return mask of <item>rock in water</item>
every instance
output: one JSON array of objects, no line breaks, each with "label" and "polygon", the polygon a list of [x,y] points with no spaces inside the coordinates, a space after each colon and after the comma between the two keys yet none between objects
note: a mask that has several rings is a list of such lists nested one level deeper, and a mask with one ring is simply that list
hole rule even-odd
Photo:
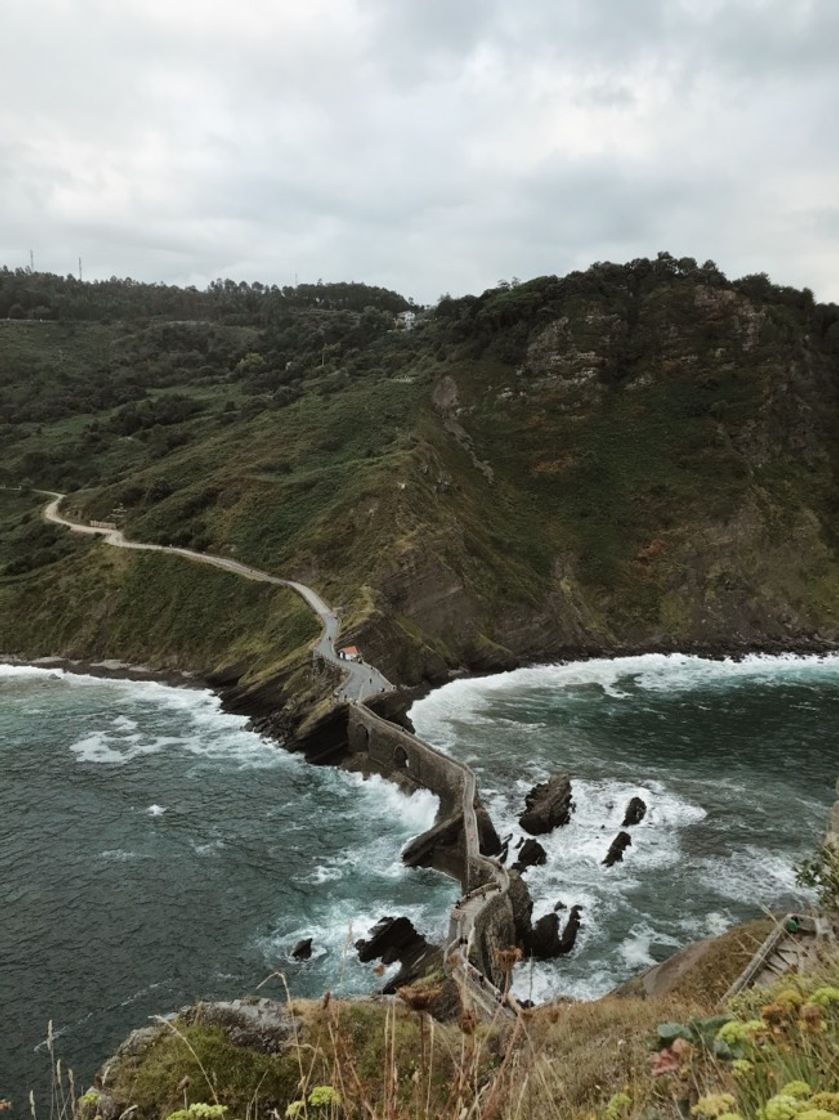
[{"label": "rock in water", "polygon": [[560,939],[559,953],[564,954],[569,953],[574,947],[581,925],[581,915],[582,907],[579,905],[573,905],[569,913],[569,917]]},{"label": "rock in water", "polygon": [[420,977],[436,968],[442,967],[443,959],[441,952],[416,931],[409,919],[404,917],[382,917],[369,932],[369,938],[354,942],[360,962],[368,962],[378,958],[386,966],[398,961],[401,966],[399,973],[387,982],[383,989],[385,994],[391,994],[404,985],[409,985]]},{"label": "rock in water", "polygon": [[647,804],[639,797],[633,796],[627,804],[622,825],[623,829],[639,823],[645,817],[647,810]]},{"label": "rock in water", "polygon": [[538,919],[533,925],[529,940],[528,947],[530,954],[537,959],[545,960],[554,958],[559,954],[561,941],[559,931],[559,918],[554,911]]},{"label": "rock in water", "polygon": [[525,801],[525,811],[519,819],[520,826],[531,835],[545,834],[557,827],[568,823],[573,808],[570,776],[566,774],[551,775],[547,782],[536,785],[527,795]]},{"label": "rock in water", "polygon": [[631,836],[622,830],[613,841],[606,856],[602,862],[607,867],[611,867],[616,863],[622,861],[625,849],[632,844]]},{"label": "rock in water", "polygon": [[292,951],[292,958],[299,960],[310,960],[312,953],[312,938],[300,939]]},{"label": "rock in water", "polygon": [[541,844],[536,840],[528,838],[524,843],[520,850],[518,857],[512,867],[520,873],[530,866],[545,864],[547,859],[547,853]]},{"label": "rock in water", "polygon": [[581,925],[581,906],[576,905],[571,908],[565,927],[560,936],[560,921],[556,912],[551,912],[538,919],[533,925],[527,945],[530,954],[537,959],[550,959],[569,953],[574,947]]}]

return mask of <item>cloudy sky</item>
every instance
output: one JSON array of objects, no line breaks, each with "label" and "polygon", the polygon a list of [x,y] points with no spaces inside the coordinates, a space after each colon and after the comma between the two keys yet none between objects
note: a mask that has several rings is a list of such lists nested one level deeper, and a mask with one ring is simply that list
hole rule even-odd
[{"label": "cloudy sky", "polygon": [[600,260],[624,260],[660,250],[714,260],[730,275],[766,270],[778,282],[811,287],[821,299],[839,299],[839,0],[78,0],[3,0],[0,33],[0,263],[27,266],[31,247],[37,268],[68,273],[82,255],[86,277],[117,275],[202,285],[218,275],[274,283],[350,278],[394,287],[424,302],[493,285],[498,279],[567,271]]}]

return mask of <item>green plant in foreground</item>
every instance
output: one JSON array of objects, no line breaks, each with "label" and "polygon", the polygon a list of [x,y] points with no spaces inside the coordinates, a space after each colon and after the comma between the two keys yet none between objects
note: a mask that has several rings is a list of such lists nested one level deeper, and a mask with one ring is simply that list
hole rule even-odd
[{"label": "green plant in foreground", "polygon": [[285,1113],[287,1120],[299,1120],[307,1115],[307,1103],[308,1109],[317,1110],[316,1115],[323,1115],[328,1109],[332,1116],[342,1107],[341,1097],[331,1085],[317,1085],[312,1088],[307,1099],[299,1099],[291,1102],[287,1107]]},{"label": "green plant in foreground", "polygon": [[177,1110],[168,1116],[166,1120],[223,1120],[227,1107],[217,1104],[209,1104],[201,1102],[195,1102],[186,1108]]},{"label": "green plant in foreground", "polygon": [[717,1019],[717,1029],[709,1044],[707,1027],[715,1022],[711,1019],[687,1024],[669,1023],[660,1025],[655,1043],[658,1047],[652,1071],[660,1086],[659,1099],[668,1094],[683,1115],[687,1105],[692,1116],[708,1120],[835,1120],[839,1117],[839,1073],[836,1058],[839,1048],[839,988],[823,975],[788,977],[770,989],[753,989],[737,999],[732,1006],[733,1016]]},{"label": "green plant in foreground", "polygon": [[796,880],[799,885],[815,890],[820,906],[828,912],[839,912],[839,846],[830,839],[822,845],[813,856],[803,860],[796,868]]}]

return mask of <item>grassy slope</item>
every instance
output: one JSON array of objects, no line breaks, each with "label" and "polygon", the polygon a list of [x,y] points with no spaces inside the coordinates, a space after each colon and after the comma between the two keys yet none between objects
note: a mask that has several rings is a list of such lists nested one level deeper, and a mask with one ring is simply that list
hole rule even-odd
[{"label": "grassy slope", "polygon": [[[112,429],[114,410],[47,423],[20,425],[4,460],[9,479],[35,464],[42,484],[65,487],[81,474],[89,484],[75,499],[87,515],[105,517],[120,501],[128,507],[127,530],[137,538],[184,544],[238,557],[274,572],[305,579],[342,606],[354,635],[397,679],[410,680],[465,662],[476,669],[579,650],[671,645],[711,647],[806,641],[812,634],[839,636],[839,578],[836,487],[836,358],[819,344],[805,313],[686,281],[648,285],[640,294],[588,291],[544,308],[531,321],[487,329],[494,307],[520,293],[490,294],[458,333],[438,321],[405,336],[385,335],[351,361],[349,374],[315,365],[301,382],[297,398],[282,406],[252,399],[234,374],[167,370],[166,384],[146,386],[152,396],[178,391],[199,400],[201,411],[184,422],[121,435]],[[55,359],[59,326],[30,324],[16,338],[12,359],[25,370]],[[77,327],[68,345],[84,358],[116,351],[127,327]],[[445,421],[432,397],[442,378],[451,378],[458,396]],[[68,602],[83,585],[85,560],[61,583]],[[31,598],[6,593],[7,609],[28,611]],[[472,462],[473,455],[491,466],[492,483]]]},{"label": "grassy slope", "polygon": [[[293,591],[252,583],[215,569],[152,553],[130,553],[99,543],[81,542],[61,529],[43,528],[68,551],[28,573],[0,578],[0,651],[31,657],[46,653],[82,658],[117,658],[162,669],[183,669],[222,674],[235,668],[255,680],[284,670],[304,656],[320,627],[302,600]],[[40,527],[29,496],[0,493],[0,554],[15,554],[22,533]]]},{"label": "grassy slope", "polygon": [[[813,1092],[838,1089],[832,1062],[839,1037],[839,1000],[825,1009],[815,1032],[799,1014],[810,993],[839,980],[839,960],[828,961],[816,974],[782,981],[778,991],[799,991],[778,1019],[777,993],[748,993],[727,1012],[743,1021],[760,1017],[763,1008],[772,1024],[750,1052],[753,1069],[737,1078],[729,1061],[720,1061],[695,1048],[684,1051],[682,1073],[656,1079],[651,1076],[651,1043],[661,1022],[686,1022],[718,1014],[720,992],[738,975],[762,931],[757,925],[733,931],[713,943],[699,965],[685,973],[674,991],[655,999],[610,996],[588,1003],[559,1003],[527,1012],[513,1028],[475,1027],[466,1016],[459,1024],[434,1024],[400,1004],[293,1001],[288,1008],[296,1015],[296,1036],[278,1057],[231,1043],[223,1031],[198,1020],[165,1028],[146,1049],[113,1062],[105,1086],[119,1109],[136,1105],[138,1120],[155,1120],[184,1105],[184,1083],[189,1101],[219,1101],[233,1116],[283,1114],[288,1103],[305,1095],[316,1085],[332,1085],[342,1096],[346,1117],[389,1116],[396,1120],[417,1120],[421,1117],[527,1118],[646,1117],[669,1120],[684,1116],[699,1096],[731,1091],[743,1120],[755,1120],[758,1108],[793,1077],[805,1080]],[[626,1102],[612,1115],[604,1107],[616,1093],[627,1093]],[[405,998],[415,1009],[424,1006],[419,989],[410,989]]]}]

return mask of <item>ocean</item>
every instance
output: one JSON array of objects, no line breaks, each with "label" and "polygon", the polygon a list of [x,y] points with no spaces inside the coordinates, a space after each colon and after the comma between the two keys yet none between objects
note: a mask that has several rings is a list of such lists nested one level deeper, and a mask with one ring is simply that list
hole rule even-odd
[{"label": "ocean", "polygon": [[[0,1097],[12,1097],[21,1111],[30,1087],[42,1093],[50,1075],[44,1040],[51,1020],[60,1054],[83,1084],[130,1030],[199,998],[230,998],[256,991],[283,999],[282,974],[295,995],[366,994],[383,981],[356,959],[352,944],[382,916],[406,914],[429,938],[440,937],[459,887],[440,873],[403,868],[399,850],[434,820],[437,799],[424,792],[408,798],[389,783],[310,765],[249,731],[206,690],[102,679],[44,668],[0,665],[0,856],[4,885],[0,943],[0,987],[7,1025],[0,1038]],[[571,957],[519,968],[515,986],[520,996],[593,998],[687,943],[768,909],[802,904],[792,868],[819,841],[839,769],[839,658],[750,657],[738,662],[650,655],[543,667],[449,684],[415,704],[411,713],[419,734],[473,766],[500,834],[520,837],[517,820],[529,787],[557,769],[571,773],[577,809],[570,824],[542,840],[549,864],[526,872],[537,916],[562,903],[583,905],[584,929]],[[600,865],[630,796],[638,794],[650,807],[622,864],[607,870]],[[315,952],[308,963],[290,958],[297,940],[311,935]]]}]

